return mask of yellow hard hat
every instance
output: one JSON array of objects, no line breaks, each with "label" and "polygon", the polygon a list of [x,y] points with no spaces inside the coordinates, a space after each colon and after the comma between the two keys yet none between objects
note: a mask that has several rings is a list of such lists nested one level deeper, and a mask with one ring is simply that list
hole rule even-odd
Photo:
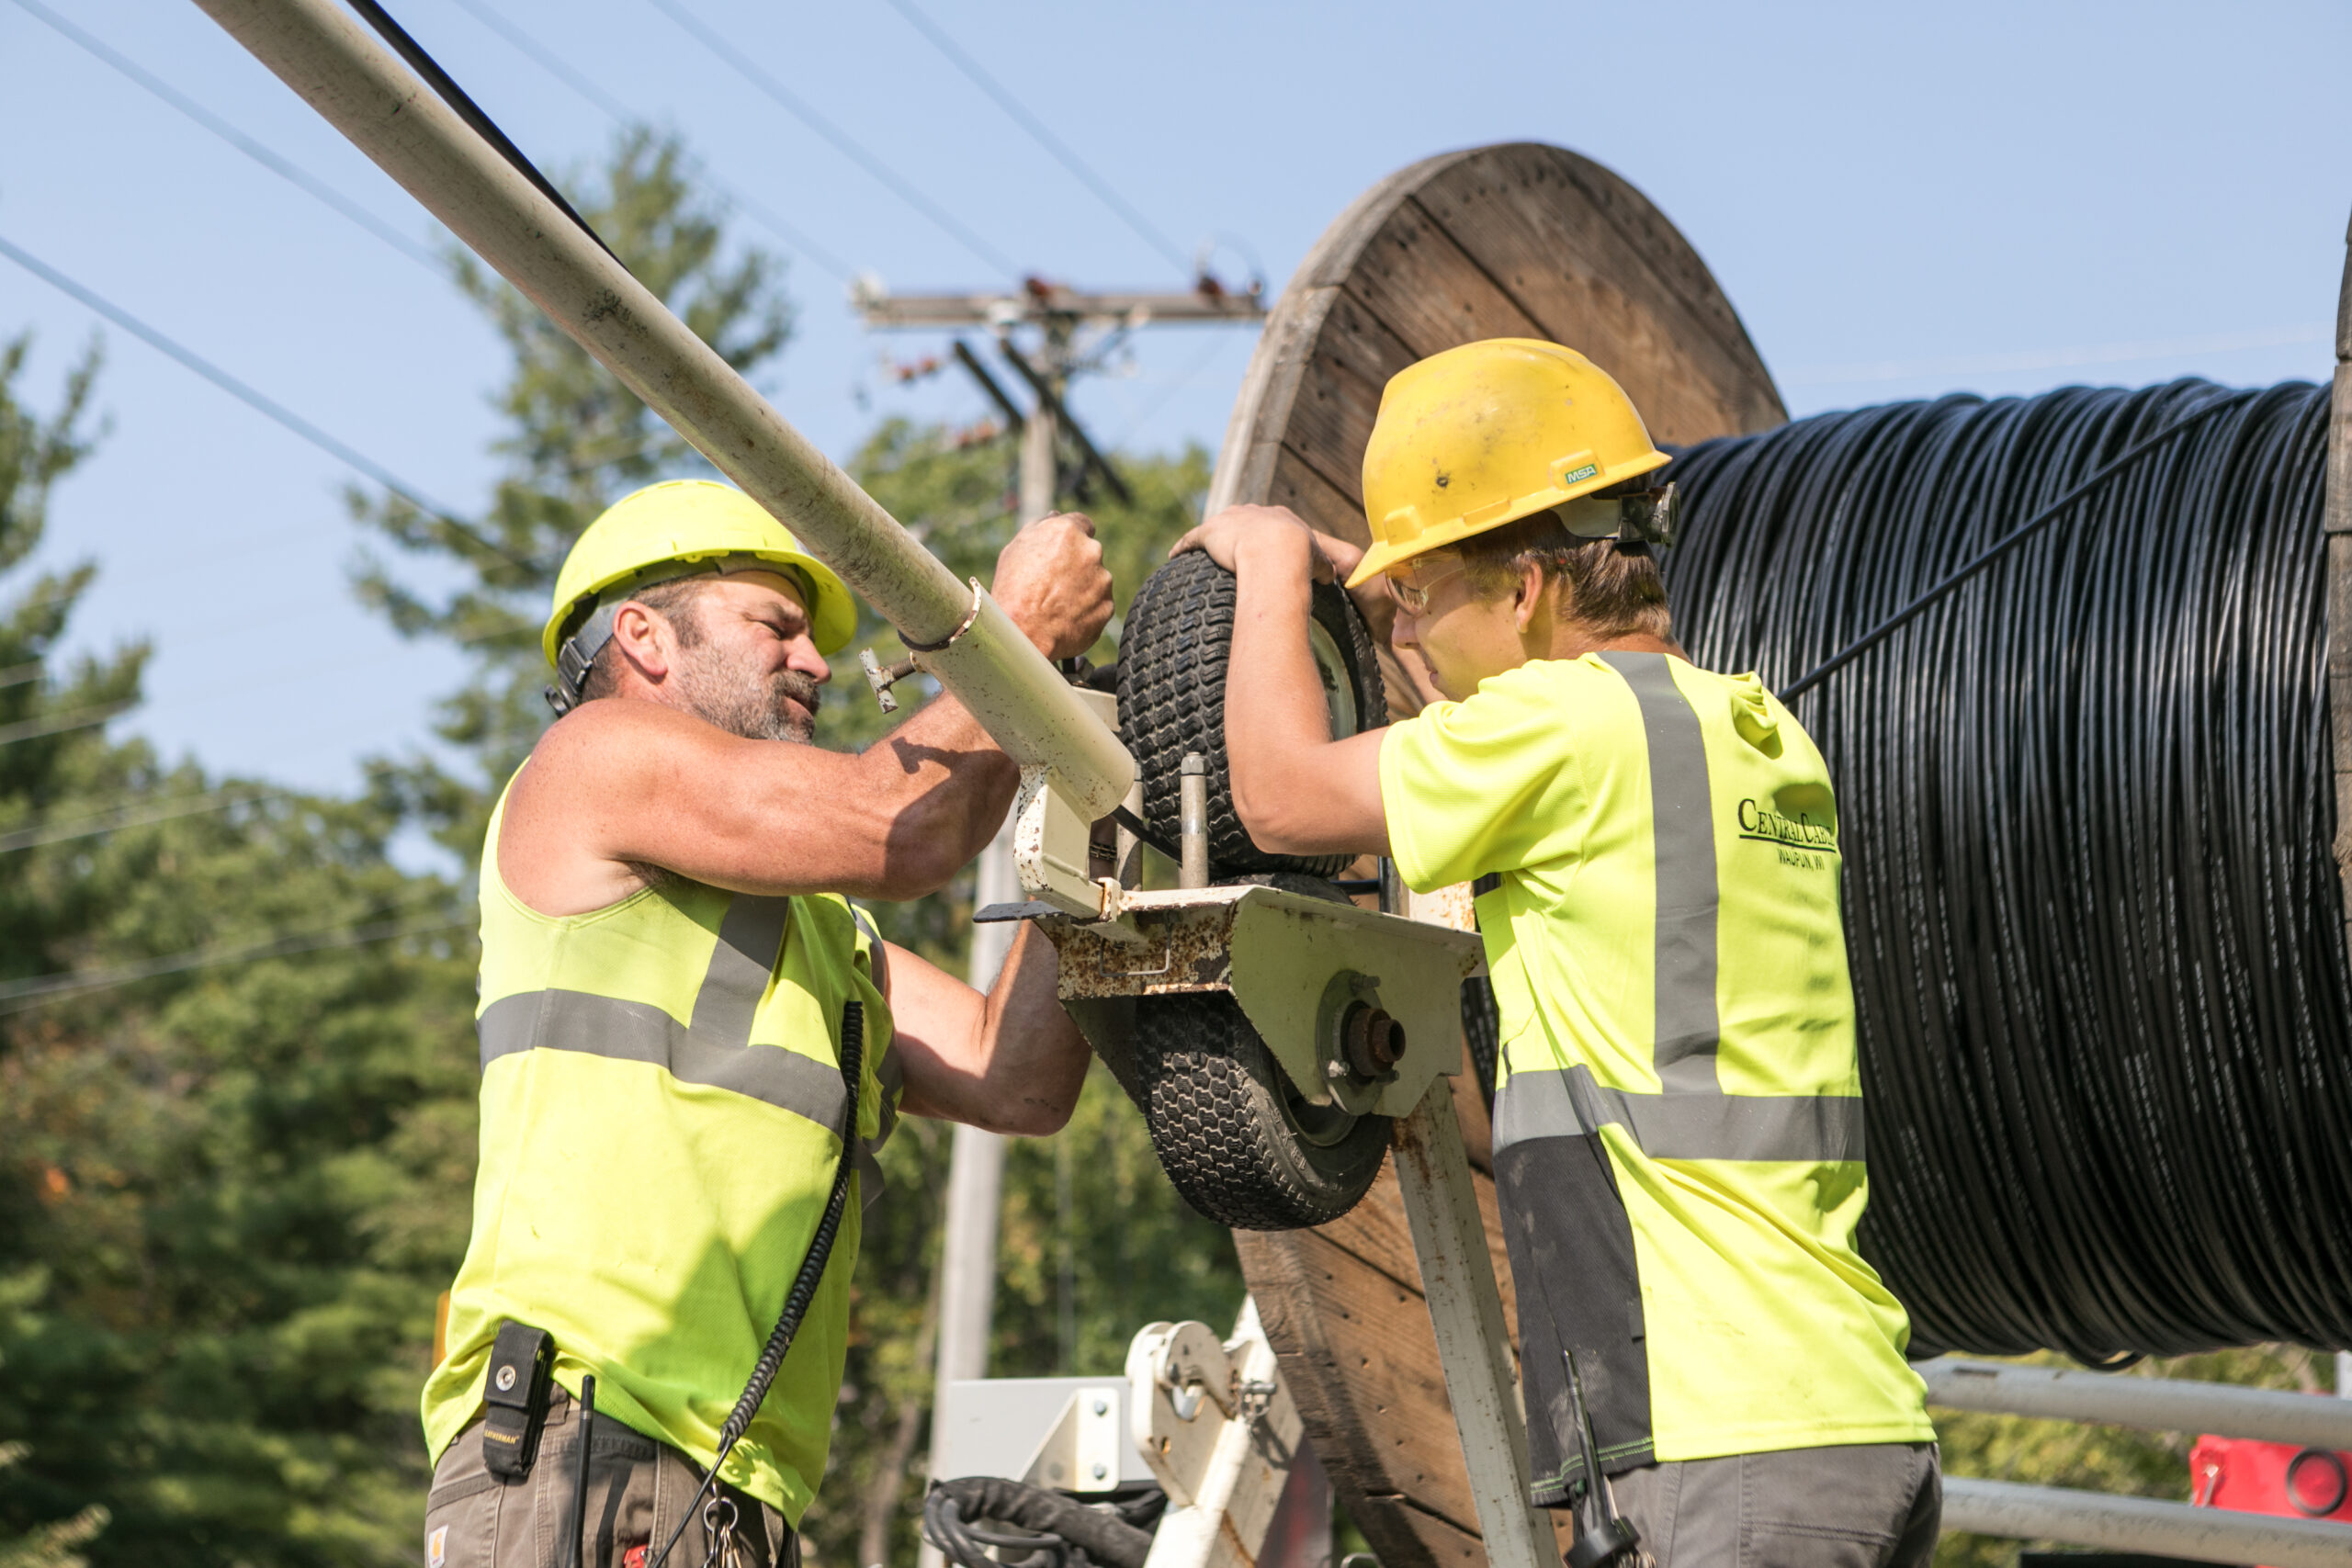
[{"label": "yellow hard hat", "polygon": [[[1393,376],[1385,387],[1363,463],[1363,494],[1374,543],[1348,581],[1353,587],[1406,559],[1612,486],[1665,465],[1631,400],[1610,376],[1573,349],[1541,340],[1505,338],[1466,344],[1425,358]],[[1588,537],[1615,536],[1614,510],[1606,525],[1591,530],[1572,520],[1572,530]]]},{"label": "yellow hard hat", "polygon": [[[560,671],[562,645],[601,603],[616,604],[636,589],[697,573],[782,569],[804,581],[808,591],[812,638],[820,652],[831,654],[854,640],[857,616],[855,602],[838,575],[802,549],[791,533],[750,498],[731,486],[707,480],[673,480],[642,488],[611,505],[579,536],[560,571],[542,639],[548,660]],[[593,662],[593,649],[580,663]]]}]

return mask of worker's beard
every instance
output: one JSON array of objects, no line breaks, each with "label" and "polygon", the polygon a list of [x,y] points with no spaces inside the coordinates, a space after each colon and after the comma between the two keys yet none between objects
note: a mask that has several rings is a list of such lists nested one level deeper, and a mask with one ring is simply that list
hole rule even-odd
[{"label": "worker's beard", "polygon": [[[797,671],[768,671],[747,662],[738,664],[707,641],[680,667],[681,694],[689,712],[719,728],[746,739],[808,744],[813,739],[813,717],[820,705],[820,691],[816,680]],[[790,705],[797,702],[806,713]]]}]

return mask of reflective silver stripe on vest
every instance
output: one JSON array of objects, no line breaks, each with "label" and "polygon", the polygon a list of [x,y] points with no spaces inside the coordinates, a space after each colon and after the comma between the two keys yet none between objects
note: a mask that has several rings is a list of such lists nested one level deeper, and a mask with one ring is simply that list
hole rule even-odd
[{"label": "reflective silver stripe on vest", "polygon": [[1654,1158],[1821,1162],[1860,1161],[1863,1157],[1862,1100],[1849,1096],[1756,1096],[1684,1092],[1652,1094],[1600,1088],[1588,1066],[1580,1064],[1567,1069],[1513,1071],[1497,1098],[1493,1146],[1498,1150],[1529,1139],[1581,1134],[1612,1123],[1626,1127],[1641,1148]]},{"label": "reflective silver stripe on vest", "polygon": [[1860,1162],[1864,1156],[1862,1100],[1855,1096],[1757,1096],[1726,1094],[1716,1075],[1721,1024],[1717,1006],[1719,903],[1712,794],[1702,728],[1695,712],[1675,683],[1666,654],[1613,652],[1600,656],[1628,682],[1642,714],[1652,782],[1656,896],[1654,1062],[1663,1092],[1648,1093],[1600,1088],[1588,1066],[1510,1072],[1496,1099],[1494,1148],[1536,1137],[1578,1135],[1611,1123],[1624,1125],[1645,1153],[1656,1158]]},{"label": "reflective silver stripe on vest", "polygon": [[[565,989],[519,993],[492,1002],[477,1021],[482,1069],[502,1056],[535,1049],[559,1050],[660,1066],[679,1082],[727,1090],[791,1112],[841,1137],[847,1110],[847,1090],[839,1066],[784,1048],[748,1043],[757,1007],[765,993],[790,914],[788,898],[738,895],[727,911],[688,1024],[682,1025],[661,1006]],[[881,1193],[880,1170],[862,1139],[858,1165],[868,1173],[864,1193],[868,1205]]]}]

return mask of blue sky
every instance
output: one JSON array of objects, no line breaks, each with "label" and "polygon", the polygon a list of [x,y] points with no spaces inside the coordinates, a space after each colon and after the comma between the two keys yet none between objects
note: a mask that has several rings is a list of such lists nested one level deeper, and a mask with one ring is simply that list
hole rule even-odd
[{"label": "blue sky", "polygon": [[[1228,274],[1253,257],[1277,289],[1323,227],[1368,184],[1430,152],[1505,139],[1545,139],[1604,162],[1647,193],[1710,263],[1798,413],[1961,389],[2023,392],[2076,381],[2134,385],[2192,373],[2243,386],[2325,376],[2352,181],[2341,63],[2352,55],[2352,14],[2335,6],[1615,6],[1516,4],[1133,6],[919,0],[927,14],[1182,250],[1213,242]],[[0,4],[0,236],[109,297],[458,510],[483,500],[501,355],[487,328],[442,278],[184,118],[18,6]],[[74,647],[154,641],[147,705],[116,724],[214,767],[322,788],[348,788],[363,758],[426,746],[432,702],[460,678],[455,655],[400,640],[355,605],[346,581],[359,542],[336,499],[349,471],[121,333],[107,328],[106,445],[57,495],[41,563],[99,562]],[[1082,287],[1182,286],[1169,262],[967,81],[885,0],[818,6],[677,0],[830,118],[991,254]],[[638,115],[682,132],[721,179],[808,233],[831,259],[900,288],[1003,286],[1011,277],[750,87],[649,0],[478,0]],[[184,0],[49,0],[88,31],[418,243],[435,238],[420,209]],[[742,216],[740,235],[786,255],[799,331],[767,389],[784,413],[839,457],[886,413],[967,421],[986,411],[956,379],[901,389],[877,368],[940,344],[862,331],[838,276]],[[1144,450],[1216,444],[1253,341],[1241,330],[1164,328],[1142,334],[1132,375],[1086,381],[1076,405],[1098,437]],[[594,161],[613,134],[609,118],[452,0],[391,0],[391,7],[530,154],[553,170]],[[41,405],[96,323],[85,307],[0,260],[0,333],[40,335],[26,390]]]}]

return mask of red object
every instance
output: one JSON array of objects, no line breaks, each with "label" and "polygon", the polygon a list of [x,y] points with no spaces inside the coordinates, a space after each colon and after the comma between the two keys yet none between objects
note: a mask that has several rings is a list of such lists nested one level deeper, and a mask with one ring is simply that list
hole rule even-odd
[{"label": "red object", "polygon": [[650,1543],[642,1543],[629,1549],[623,1556],[623,1568],[644,1568],[648,1560]]},{"label": "red object", "polygon": [[2190,1454],[2192,1498],[2197,1505],[2282,1517],[2352,1521],[2352,1452],[2255,1440],[2200,1436]]}]

